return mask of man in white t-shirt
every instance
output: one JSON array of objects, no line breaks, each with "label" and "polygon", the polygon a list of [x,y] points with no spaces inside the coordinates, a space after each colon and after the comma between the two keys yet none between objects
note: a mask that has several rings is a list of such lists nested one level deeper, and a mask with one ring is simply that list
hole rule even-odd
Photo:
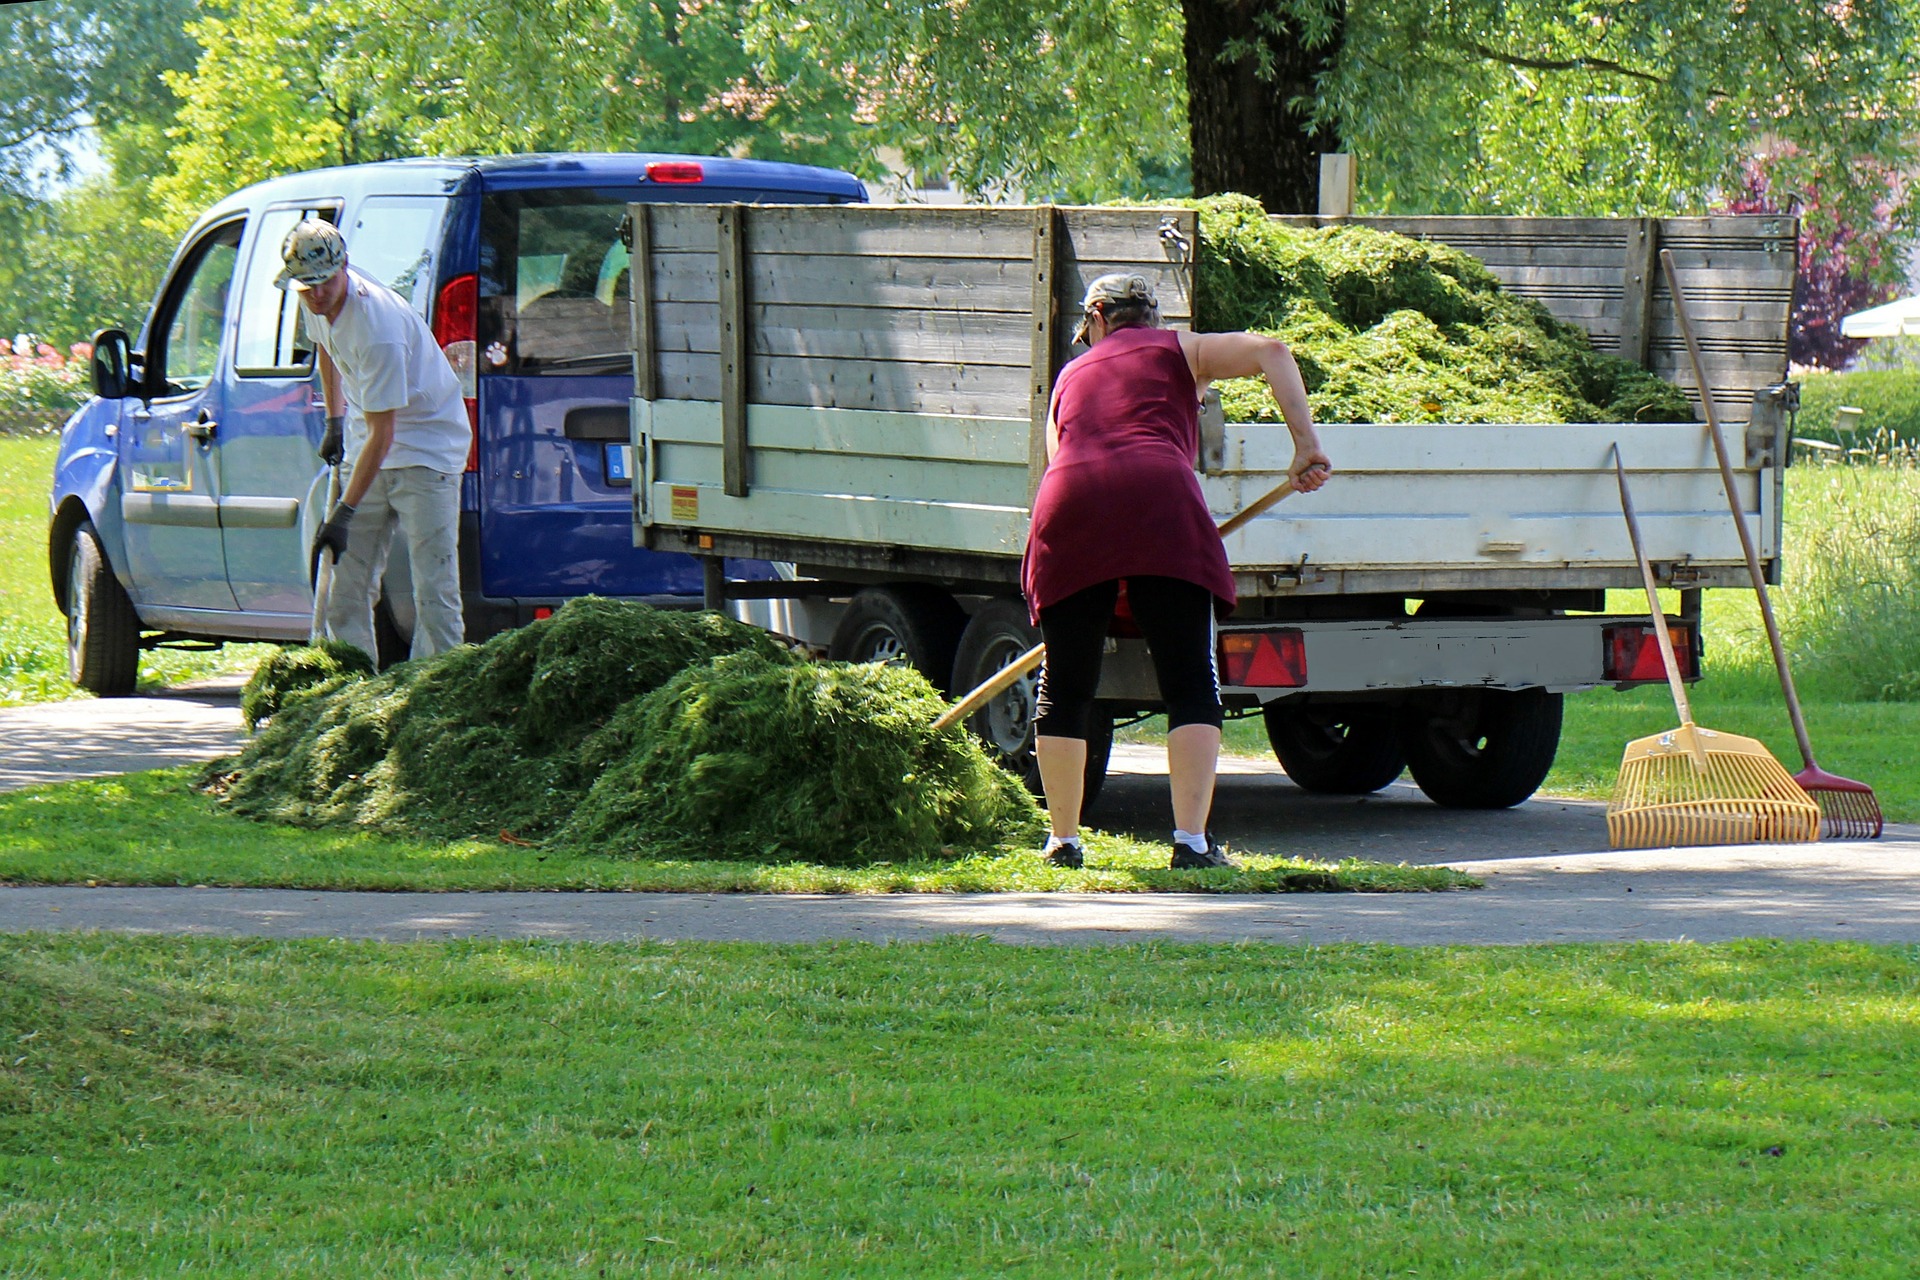
[{"label": "man in white t-shirt", "polygon": [[310,218],[297,224],[283,241],[279,287],[299,292],[307,331],[315,343],[328,427],[319,454],[337,466],[350,447],[354,461],[346,488],[314,538],[313,558],[330,551],[336,564],[326,621],[329,635],[376,654],[373,612],[395,528],[405,536],[413,585],[415,624],[410,657],[423,658],[463,643],[463,622],[457,559],[460,485],[473,438],[458,379],[424,321],[400,295],[349,267],[343,237],[330,222]]}]

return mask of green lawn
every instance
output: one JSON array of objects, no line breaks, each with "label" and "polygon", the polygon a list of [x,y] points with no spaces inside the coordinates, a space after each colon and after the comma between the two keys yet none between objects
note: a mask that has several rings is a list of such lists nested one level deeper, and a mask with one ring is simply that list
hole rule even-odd
[{"label": "green lawn", "polygon": [[[52,595],[47,543],[48,498],[58,441],[54,436],[17,437],[0,435],[0,706],[73,697],[77,693],[66,679],[65,624]],[[215,653],[156,650],[145,651],[140,664],[140,688],[148,690],[229,670],[249,670],[269,651],[265,645],[236,645]]]},{"label": "green lawn", "polygon": [[0,1274],[14,1277],[503,1276],[1291,1276],[1608,1277],[1910,1277],[1920,1176],[1920,1078],[1911,1069],[1920,951],[1839,944],[1648,945],[1614,948],[1011,948],[978,941],[882,946],[426,944],[0,937]]},{"label": "green lawn", "polygon": [[1248,854],[1243,870],[1169,871],[1165,844],[1091,833],[1088,866],[1075,872],[1048,866],[1025,846],[965,858],[838,867],[754,859],[699,861],[613,857],[545,849],[494,838],[447,842],[332,829],[310,830],[255,822],[218,811],[213,801],[191,788],[192,768],[0,793],[0,884],[59,883],[262,886],[383,890],[463,890],[592,889],[637,891],[882,893],[895,892],[1108,891],[1286,892],[1291,891],[1419,891],[1473,887],[1477,881],[1445,868],[1349,861],[1328,863]]}]

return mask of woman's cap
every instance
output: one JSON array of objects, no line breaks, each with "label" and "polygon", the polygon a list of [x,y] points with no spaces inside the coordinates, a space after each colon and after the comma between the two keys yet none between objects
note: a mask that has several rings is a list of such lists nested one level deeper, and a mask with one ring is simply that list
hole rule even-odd
[{"label": "woman's cap", "polygon": [[1090,320],[1099,307],[1107,305],[1138,305],[1157,310],[1158,301],[1152,285],[1144,275],[1132,272],[1114,272],[1098,276],[1088,284],[1082,303],[1083,316],[1073,338],[1075,343],[1087,343],[1089,335]]}]

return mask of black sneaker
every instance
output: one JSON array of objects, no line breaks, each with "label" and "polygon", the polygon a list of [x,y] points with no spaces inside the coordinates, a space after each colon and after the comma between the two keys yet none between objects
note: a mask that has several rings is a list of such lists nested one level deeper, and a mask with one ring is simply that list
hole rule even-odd
[{"label": "black sneaker", "polygon": [[1173,842],[1170,869],[1238,868],[1240,864],[1228,856],[1209,834],[1207,850],[1203,852],[1195,850],[1180,841]]},{"label": "black sneaker", "polygon": [[1070,841],[1056,847],[1053,851],[1044,855],[1044,860],[1054,867],[1073,869],[1083,868],[1084,863],[1084,849],[1078,841]]}]

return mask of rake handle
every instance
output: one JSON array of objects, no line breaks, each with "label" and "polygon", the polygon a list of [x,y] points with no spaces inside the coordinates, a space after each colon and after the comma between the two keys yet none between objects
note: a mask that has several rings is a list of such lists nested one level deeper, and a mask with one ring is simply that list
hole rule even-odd
[{"label": "rake handle", "polygon": [[1807,769],[1817,768],[1804,718],[1754,542],[1738,498],[1728,452],[1721,433],[1711,391],[1705,379],[1702,357],[1691,324],[1671,250],[1662,249],[1659,256],[1673,298],[1676,322],[1686,345],[1726,494],[1747,563],[1800,754]]},{"label": "rake handle", "polygon": [[1617,443],[1612,447],[1623,512],[1653,618],[1655,634],[1678,715],[1683,725],[1693,724],[1688,697],[1679,670],[1650,562],[1644,550],[1640,529]]},{"label": "rake handle", "polygon": [[[942,731],[965,719],[1039,665],[1045,658],[1045,647],[1043,643],[1031,648],[969,693],[934,722],[934,731]],[[1295,491],[1293,480],[1286,481],[1219,523],[1216,531],[1224,538]]]}]

